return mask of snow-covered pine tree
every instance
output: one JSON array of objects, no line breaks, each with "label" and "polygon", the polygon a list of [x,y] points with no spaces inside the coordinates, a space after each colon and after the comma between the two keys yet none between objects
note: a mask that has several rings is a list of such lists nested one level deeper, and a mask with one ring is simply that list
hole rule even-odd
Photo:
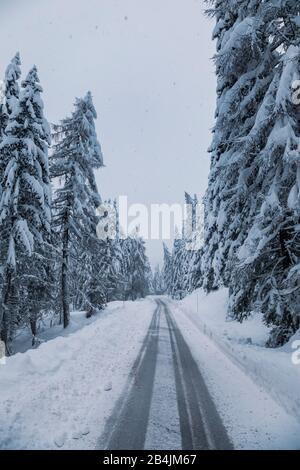
[{"label": "snow-covered pine tree", "polygon": [[88,249],[82,250],[81,243],[75,243],[72,247],[74,251],[72,254],[72,259],[70,264],[70,268],[72,272],[69,283],[70,298],[75,309],[85,310],[88,318],[102,308],[107,301],[107,293],[106,272],[104,271],[103,260],[105,252],[106,242],[95,239],[90,239]]},{"label": "snow-covered pine tree", "polygon": [[[5,162],[7,159],[3,153],[1,149],[1,143],[4,137],[5,129],[7,125],[8,117],[8,111],[6,103],[10,101],[12,106],[8,106],[9,111],[13,105],[12,101],[13,99],[18,100],[19,96],[19,86],[18,81],[20,77],[21,73],[20,64],[20,58],[18,52],[8,66],[5,72],[5,76],[3,86],[1,83],[0,98],[0,198],[1,200],[2,189],[2,185],[5,168]],[[3,286],[3,270],[0,270],[0,296]],[[2,265],[5,263],[2,259]],[[1,263],[1,257],[0,260]]]},{"label": "snow-covered pine tree", "polygon": [[20,289],[18,310],[23,313],[21,318],[22,324],[28,325],[32,335],[32,346],[39,346],[39,341],[37,336],[39,322],[45,317],[54,319],[57,308],[56,304],[57,300],[56,290],[55,265],[57,256],[54,248],[51,243],[51,239],[49,236],[49,240],[44,244],[36,247],[31,257],[22,256],[20,260],[18,272],[19,289]]},{"label": "snow-covered pine tree", "polygon": [[151,281],[151,270],[148,258],[146,252],[145,242],[140,236],[137,229],[135,233],[123,240],[121,246],[124,254],[123,265],[123,274],[125,282],[125,299],[135,300],[138,298],[142,298],[149,294],[151,290],[150,279]]},{"label": "snow-covered pine tree", "polygon": [[103,284],[105,288],[105,295],[106,303],[110,301],[115,300],[118,283],[118,275],[117,254],[115,251],[115,240],[108,238],[104,241],[103,241],[101,245],[100,258],[100,270],[102,274]]},{"label": "snow-covered pine tree", "polygon": [[123,300],[124,296],[124,281],[122,271],[122,261],[123,255],[120,240],[120,232],[118,208],[116,201],[109,200],[106,203],[108,207],[109,217],[112,217],[112,229],[113,233],[102,243],[101,260],[101,272],[103,272],[106,295],[106,301],[117,300]]},{"label": "snow-covered pine tree", "polygon": [[0,82],[0,144],[2,140],[4,135],[4,131],[6,126],[6,116],[7,118],[5,106],[5,101],[4,86],[2,89],[1,85],[2,85]]},{"label": "snow-covered pine tree", "polygon": [[187,211],[185,220],[184,221],[184,250],[183,261],[184,265],[183,272],[184,270],[183,279],[183,294],[184,296],[193,291],[199,283],[196,279],[197,277],[201,278],[200,272],[196,272],[200,270],[201,257],[199,257],[199,230],[201,230],[199,216],[199,205],[197,195],[192,196],[185,191],[185,202]]},{"label": "snow-covered pine tree", "polygon": [[204,286],[207,290],[212,290],[221,285],[229,286],[232,261],[246,236],[249,225],[254,215],[253,199],[249,195],[259,169],[257,160],[252,157],[261,146],[263,136],[258,132],[252,140],[245,141],[255,124],[261,103],[273,79],[275,67],[278,62],[278,55],[264,29],[264,17],[261,12],[262,2],[257,0],[242,0],[235,2],[224,0],[217,0],[212,2],[210,13],[216,17],[216,26],[213,37],[217,39],[216,70],[218,79],[216,121],[211,149],[211,167],[208,188],[205,198],[205,246],[203,258]]},{"label": "snow-covered pine tree", "polygon": [[48,147],[50,143],[50,136],[49,127],[43,113],[43,103],[40,96],[42,89],[40,85],[36,67],[33,67],[22,84],[22,91],[19,100],[10,101],[11,110],[5,131],[5,135],[0,148],[2,153],[5,157],[5,167],[2,185],[2,192],[0,204],[0,216],[1,238],[0,244],[1,257],[4,261],[4,283],[2,295],[1,338],[7,344],[11,338],[13,323],[17,313],[16,302],[18,268],[23,258],[30,256],[44,244],[50,233],[51,211],[51,192],[48,163]]},{"label": "snow-covered pine tree", "polygon": [[159,265],[156,265],[153,275],[153,292],[157,295],[163,295],[165,292],[165,286],[162,272]]},{"label": "snow-covered pine tree", "polygon": [[154,269],[153,278],[153,289],[154,293],[159,295],[160,293],[160,284],[161,286],[160,277],[160,269],[159,265],[156,265]]},{"label": "snow-covered pine tree", "polygon": [[171,255],[166,245],[164,243],[164,263],[162,273],[164,279],[165,289],[167,293],[176,299],[181,299],[198,287],[202,286],[201,260],[203,252],[203,241],[202,239],[203,225],[200,208],[197,196],[191,196],[185,192],[186,214],[183,223],[182,233],[179,237],[178,230],[176,232]]},{"label": "snow-covered pine tree", "polygon": [[171,290],[171,296],[175,299],[180,299],[184,298],[185,294],[185,282],[187,275],[187,267],[186,258],[185,241],[184,237],[176,231],[173,245],[172,256],[172,267]]},{"label": "snow-covered pine tree", "polygon": [[114,200],[112,204],[112,212],[115,218],[115,237],[110,242],[111,264],[108,288],[110,292],[110,300],[125,300],[126,293],[129,289],[130,265],[131,265],[130,258],[130,250],[131,242],[129,238],[124,239],[121,235],[120,231],[119,214],[116,200]]},{"label": "snow-covered pine tree", "polygon": [[266,324],[274,326],[268,345],[273,346],[283,345],[300,327],[299,305],[300,301],[300,285],[299,281],[300,263],[299,203],[300,177],[300,115],[299,104],[293,104],[293,82],[300,79],[300,47],[291,45],[283,56],[273,81],[273,85],[266,96],[267,106],[261,106],[270,117],[266,143],[259,155],[260,163],[260,171],[257,183],[260,188],[261,200],[258,204],[257,215],[245,241],[238,253],[239,261],[234,271],[234,282],[231,292],[231,308],[237,319],[247,316],[251,310],[258,309],[263,312]]},{"label": "snow-covered pine tree", "polygon": [[132,277],[131,290],[131,295],[132,299],[140,298],[144,297],[150,293],[152,289],[151,283],[152,281],[151,276],[152,274],[149,261],[146,253],[146,249],[144,240],[139,236],[138,232],[132,237],[130,237],[131,243],[131,273]]},{"label": "snow-covered pine tree", "polygon": [[[79,251],[76,256],[77,263],[72,270],[74,275],[72,277],[72,291],[75,293],[75,309],[86,309],[90,312],[92,310],[97,311],[97,306],[113,300],[123,300],[124,296],[124,282],[122,268],[122,263],[123,257],[120,240],[119,231],[118,213],[115,201],[108,200],[103,204],[101,212],[97,211],[100,220],[103,219],[105,224],[108,220],[107,217],[116,217],[116,221],[112,220],[116,229],[114,234],[108,231],[106,238],[103,238],[103,233],[101,233],[101,239],[93,240],[94,246],[93,250],[86,252]],[[90,301],[91,294],[86,295],[85,292],[91,292],[94,291],[93,298],[93,302]],[[102,298],[102,302],[95,302],[96,297]]]},{"label": "snow-covered pine tree", "polygon": [[146,256],[145,272],[146,286],[146,295],[150,295],[154,294],[153,279],[153,273],[150,262],[148,256]]},{"label": "snow-covered pine tree", "polygon": [[21,62],[19,53],[17,52],[11,61],[6,70],[4,83],[5,87],[5,104],[6,112],[8,116],[13,112],[18,102],[19,98],[19,93],[20,93],[18,81],[21,76]]},{"label": "snow-covered pine tree", "polygon": [[[62,253],[61,258],[61,296],[62,312],[64,327],[68,327],[70,316],[70,263],[77,262],[75,253],[82,252],[92,253],[97,243],[96,230],[98,219],[95,211],[101,202],[94,176],[94,170],[103,166],[103,159],[100,145],[97,139],[94,121],[97,117],[90,92],[84,98],[76,100],[75,109],[71,116],[65,119],[58,125],[54,125],[54,139],[56,143],[51,160],[51,172],[52,178],[57,178],[62,183],[55,195],[53,207],[54,213],[54,229],[61,234]],[[95,258],[98,254],[94,252]]]},{"label": "snow-covered pine tree", "polygon": [[119,265],[118,274],[118,290],[117,297],[121,300],[126,300],[127,298],[131,298],[130,295],[132,282],[131,263],[131,249],[132,243],[130,237],[120,237],[118,245],[118,261]]}]

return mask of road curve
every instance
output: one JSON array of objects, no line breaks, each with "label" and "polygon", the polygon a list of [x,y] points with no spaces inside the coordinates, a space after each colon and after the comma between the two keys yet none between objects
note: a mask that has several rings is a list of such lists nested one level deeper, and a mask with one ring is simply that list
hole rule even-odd
[{"label": "road curve", "polygon": [[106,425],[104,432],[99,441],[98,448],[113,450],[171,449],[194,450],[221,449],[231,449],[232,445],[199,369],[183,336],[166,302],[161,299],[156,299],[157,305],[148,332],[142,345],[140,352],[130,373],[126,387]]}]

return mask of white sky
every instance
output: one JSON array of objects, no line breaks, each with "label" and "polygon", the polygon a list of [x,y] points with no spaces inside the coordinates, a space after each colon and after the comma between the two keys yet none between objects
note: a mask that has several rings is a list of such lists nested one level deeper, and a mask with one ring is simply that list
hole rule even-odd
[{"label": "white sky", "polygon": [[[17,50],[21,53],[23,75],[34,63],[38,67],[41,83],[44,89],[45,114],[50,122],[55,122],[71,112],[75,96],[83,96],[87,90],[91,90],[98,114],[97,129],[103,152],[106,167],[97,174],[98,187],[103,199],[127,194],[130,203],[168,203],[183,202],[183,191],[203,195],[206,187],[209,164],[207,149],[210,143],[215,101],[215,85],[214,68],[211,59],[214,53],[214,45],[211,39],[213,23],[203,15],[204,5],[203,0],[0,0],[0,42],[1,46],[0,73],[2,77],[6,66]],[[161,242],[148,242],[148,251],[152,264],[160,261],[162,253]]]}]

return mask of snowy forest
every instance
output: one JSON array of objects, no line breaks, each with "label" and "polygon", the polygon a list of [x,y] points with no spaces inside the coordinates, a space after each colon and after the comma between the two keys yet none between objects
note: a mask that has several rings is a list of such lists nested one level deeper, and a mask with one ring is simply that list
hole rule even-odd
[{"label": "snowy forest", "polygon": [[0,244],[1,334],[9,355],[16,330],[25,327],[30,327],[33,347],[36,345],[37,325],[43,314],[53,319],[52,323],[58,322],[66,328],[70,320],[70,305],[74,309],[85,309],[87,318],[104,307],[107,302],[118,299],[134,299],[147,295],[151,288],[151,269],[146,255],[144,242],[137,234],[122,240],[117,236],[114,240],[99,240],[95,231],[99,220],[96,210],[102,202],[94,177],[94,171],[103,166],[103,157],[95,129],[96,112],[89,91],[83,99],[76,99],[73,113],[51,128],[45,117],[37,68],[33,67],[21,83],[21,61],[18,52],[6,69],[4,81],[4,98],[0,108],[0,174],[1,188],[0,216],[1,238]]}]

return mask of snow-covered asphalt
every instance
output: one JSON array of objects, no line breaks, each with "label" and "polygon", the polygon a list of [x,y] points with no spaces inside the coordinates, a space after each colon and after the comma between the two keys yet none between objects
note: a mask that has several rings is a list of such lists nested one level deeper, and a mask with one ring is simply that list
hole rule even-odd
[{"label": "snow-covered asphalt", "polygon": [[112,414],[107,422],[105,430],[98,444],[98,448],[117,449],[228,449],[233,447],[203,378],[187,344],[181,333],[167,304],[163,299],[156,299],[157,306],[153,315],[152,320],[138,356],[133,366],[124,392],[118,401]]},{"label": "snow-covered asphalt", "polygon": [[[150,297],[134,302],[113,302],[89,323],[82,314],[73,313],[70,328],[60,334],[56,326],[54,339],[52,331],[44,332],[44,343],[37,348],[7,358],[6,365],[0,365],[0,449],[190,449],[226,449],[232,447],[236,449],[299,449],[300,424],[295,413],[289,413],[271,395],[268,389],[255,381],[246,368],[215,341],[213,336],[200,325],[202,310],[214,312],[216,305],[206,303],[203,299],[199,304],[199,314],[192,305],[183,305],[166,297]],[[257,376],[265,367],[263,360],[266,353],[261,351],[262,362],[256,362]],[[276,383],[272,383],[272,395],[276,396]],[[278,382],[286,380],[285,375],[281,373]]]}]

